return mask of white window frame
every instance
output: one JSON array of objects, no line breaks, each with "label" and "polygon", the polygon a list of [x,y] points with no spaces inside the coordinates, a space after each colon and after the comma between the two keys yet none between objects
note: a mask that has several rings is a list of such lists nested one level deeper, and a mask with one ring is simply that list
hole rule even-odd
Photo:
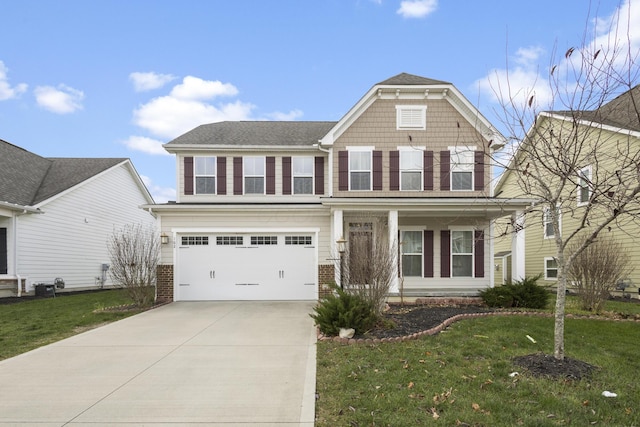
[{"label": "white window frame", "polygon": [[[449,227],[450,233],[450,277],[467,278],[471,278],[475,277],[475,229],[468,227]],[[454,232],[471,232],[471,253],[465,252],[454,253],[454,247],[453,243],[454,239]],[[471,274],[468,276],[454,275],[454,256],[468,256],[471,255]]]},{"label": "white window frame", "polygon": [[[545,280],[557,280],[557,274],[558,269],[557,265],[557,261],[555,257],[545,257],[544,260],[544,276]],[[547,261],[552,261],[556,262],[556,264],[555,268],[549,268],[547,263],[549,262]],[[554,277],[549,276],[548,273],[551,270],[555,270],[556,274],[556,276]]]},{"label": "white window frame", "polygon": [[[592,170],[591,166],[587,166],[579,170],[578,174],[577,197],[577,206],[583,206],[588,205],[591,197],[592,192],[590,184],[592,180]],[[586,201],[583,200],[583,195],[586,191]]]},{"label": "white window frame", "polygon": [[[475,179],[475,153],[476,147],[457,146],[453,147],[448,147],[450,154],[450,191],[473,191]],[[462,189],[454,189],[454,173],[471,173],[470,187]],[[457,161],[459,158],[458,156],[464,153],[469,153],[470,161],[462,163]]]},{"label": "white window frame", "polygon": [[[243,194],[249,194],[264,195],[266,191],[266,156],[244,156],[243,159]],[[246,178],[263,178],[262,192],[254,192],[248,193],[246,187]],[[260,160],[262,164],[262,174],[256,173],[253,171],[249,171],[255,173],[248,173],[247,170],[248,166],[255,167],[253,166],[258,165]],[[254,159],[259,162],[253,162]],[[251,159],[251,162],[247,161]]]},{"label": "white window frame", "polygon": [[[372,191],[373,171],[373,155],[374,147],[347,147],[348,157],[349,191]],[[365,189],[352,189],[352,173],[365,173],[365,172],[369,174],[369,188]],[[368,154],[369,160],[369,169],[352,169],[352,163],[351,165],[352,157],[352,153],[363,153]]]},{"label": "white window frame", "polygon": [[[197,194],[216,195],[217,178],[216,174],[217,170],[217,158],[214,156],[195,156],[194,159],[194,171],[193,182],[194,194],[199,195]],[[198,178],[213,178],[213,192],[198,192]],[[206,167],[206,163],[209,158],[211,162],[212,160],[213,171],[208,170]],[[205,170],[201,170],[203,166]]]},{"label": "white window frame", "polygon": [[396,130],[403,130],[408,129],[417,130],[426,130],[426,115],[427,105],[396,105]]},{"label": "white window frame", "polygon": [[[422,147],[398,147],[399,155],[399,179],[400,191],[423,191],[424,179],[423,173],[424,169],[424,152],[426,148]],[[418,173],[420,174],[419,188],[415,189],[407,189],[403,188],[403,172]],[[419,154],[419,164],[412,168],[403,168],[403,154],[407,155],[407,153],[418,156]]]},{"label": "white window frame", "polygon": [[[554,233],[552,220],[550,217],[550,207],[544,207],[542,212],[543,232],[543,239],[552,239],[555,237],[555,233]],[[560,208],[561,207],[557,207],[558,215],[558,219],[559,231],[561,234],[562,226],[562,214]],[[548,234],[549,227],[551,227],[551,231],[553,234]]]},{"label": "white window frame", "polygon": [[[401,252],[400,256],[401,264],[400,266],[403,277],[424,277],[424,228],[400,228],[401,243],[404,242],[404,232],[418,232],[420,236],[420,252],[405,252],[405,246],[401,244]],[[411,256],[420,256],[420,274],[417,276],[405,276],[403,271],[404,267],[404,255]]]},{"label": "white window frame", "polygon": [[[314,156],[293,156],[291,160],[291,178],[292,194],[297,195],[314,195],[314,182],[313,180],[315,172]],[[311,191],[307,193],[301,192],[296,192],[296,178],[311,178]],[[306,173],[305,172],[299,173],[296,172],[296,161],[301,161],[303,160],[310,161],[311,165],[311,171]]]}]

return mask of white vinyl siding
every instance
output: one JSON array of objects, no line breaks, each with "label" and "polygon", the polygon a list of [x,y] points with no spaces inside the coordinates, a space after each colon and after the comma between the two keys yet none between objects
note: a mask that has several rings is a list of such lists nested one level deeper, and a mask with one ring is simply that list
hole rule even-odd
[{"label": "white vinyl siding", "polygon": [[396,106],[397,122],[397,130],[406,129],[415,129],[422,130],[426,129],[426,106],[419,106]]}]

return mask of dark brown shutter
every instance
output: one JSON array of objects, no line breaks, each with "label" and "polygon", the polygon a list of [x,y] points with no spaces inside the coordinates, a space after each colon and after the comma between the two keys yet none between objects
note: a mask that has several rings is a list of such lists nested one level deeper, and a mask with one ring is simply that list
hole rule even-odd
[{"label": "dark brown shutter", "polygon": [[227,183],[226,176],[226,157],[217,157],[217,195],[226,195],[226,187]]},{"label": "dark brown shutter", "polygon": [[443,191],[450,191],[450,151],[440,151],[440,189]]},{"label": "dark brown shutter", "polygon": [[291,157],[282,157],[282,191],[283,195],[292,195],[292,161]]},{"label": "dark brown shutter", "polygon": [[484,277],[484,263],[485,259],[484,254],[484,232],[481,230],[475,230],[474,235],[474,259],[475,277],[481,278]]},{"label": "dark brown shutter", "polygon": [[184,157],[184,195],[194,195],[194,161],[193,157]]},{"label": "dark brown shutter", "polygon": [[243,195],[243,162],[242,157],[233,157],[233,187],[234,195]]},{"label": "dark brown shutter", "polygon": [[433,190],[434,175],[433,166],[433,151],[425,151],[423,157],[423,182],[424,180],[423,186],[425,191],[429,191]]},{"label": "dark brown shutter", "polygon": [[474,187],[475,191],[482,191],[484,188],[484,152],[480,151],[475,151],[474,174]]},{"label": "dark brown shutter", "polygon": [[275,157],[266,157],[266,194],[271,195],[275,194]]},{"label": "dark brown shutter", "polygon": [[324,157],[318,156],[314,158],[315,164],[314,170],[315,176],[315,195],[324,195]]},{"label": "dark brown shutter", "polygon": [[338,163],[339,185],[339,191],[349,191],[349,167],[348,169],[349,164],[348,151],[339,151],[338,156]]},{"label": "dark brown shutter", "polygon": [[400,155],[399,151],[389,151],[390,160],[390,191],[399,191],[400,187]]},{"label": "dark brown shutter", "polygon": [[423,253],[424,277],[434,277],[434,235],[432,230],[425,230],[424,232]]},{"label": "dark brown shutter", "polygon": [[383,174],[382,171],[382,159],[383,161],[382,151],[373,151],[372,155],[373,161],[373,190],[377,190],[379,191],[383,189],[382,178]]},{"label": "dark brown shutter", "polygon": [[450,277],[450,230],[441,230],[440,247],[441,251],[441,277]]},{"label": "dark brown shutter", "polygon": [[[0,274],[7,274],[8,270],[8,256],[7,233],[7,228],[3,226],[0,230]],[[20,282],[19,286],[23,285]]]}]

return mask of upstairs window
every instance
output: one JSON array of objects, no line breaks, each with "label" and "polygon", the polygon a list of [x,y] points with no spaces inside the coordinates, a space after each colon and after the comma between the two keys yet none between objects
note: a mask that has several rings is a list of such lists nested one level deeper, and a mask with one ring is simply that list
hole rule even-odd
[{"label": "upstairs window", "polygon": [[216,157],[194,157],[194,164],[195,194],[216,194]]},{"label": "upstairs window", "polygon": [[474,159],[475,155],[475,151],[467,148],[457,147],[451,147],[450,152],[451,182],[451,190],[456,191],[456,190],[460,191],[473,190]]},{"label": "upstairs window", "polygon": [[313,194],[313,184],[314,162],[314,157],[293,157],[292,162],[293,194]]},{"label": "upstairs window", "polygon": [[412,105],[414,106],[396,106],[397,118],[397,130],[406,129],[426,130],[426,106]]},{"label": "upstairs window", "polygon": [[[551,209],[546,206],[543,210],[543,235],[545,239],[549,239],[555,236],[553,225],[553,220],[552,216]],[[558,217],[558,222],[559,228],[561,225],[561,212],[558,207],[556,210]]]},{"label": "upstairs window", "polygon": [[371,190],[372,174],[372,150],[349,150],[349,190]]},{"label": "upstairs window", "polygon": [[580,206],[588,204],[591,197],[591,187],[592,171],[590,166],[584,168],[579,171],[578,182],[578,187],[577,191],[578,195],[578,205]]},{"label": "upstairs window", "polygon": [[265,157],[243,157],[244,194],[265,194]]},{"label": "upstairs window", "polygon": [[423,163],[424,153],[422,150],[412,149],[400,149],[400,190],[407,191],[422,191],[423,179]]}]

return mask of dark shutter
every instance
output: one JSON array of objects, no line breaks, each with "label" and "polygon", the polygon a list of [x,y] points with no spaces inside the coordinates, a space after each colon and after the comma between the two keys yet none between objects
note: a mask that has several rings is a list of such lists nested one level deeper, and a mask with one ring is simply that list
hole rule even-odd
[{"label": "dark shutter", "polygon": [[316,156],[314,160],[315,162],[315,166],[314,171],[315,175],[314,180],[315,178],[315,195],[324,195],[324,157],[320,156]]},{"label": "dark shutter", "polygon": [[450,277],[450,230],[441,230],[441,237],[440,241],[441,249],[441,277]]},{"label": "dark shutter", "polygon": [[485,259],[484,252],[484,232],[481,230],[475,230],[474,235],[474,261],[475,277],[481,278],[484,277],[484,263]]},{"label": "dark shutter", "polygon": [[0,274],[8,274],[8,261],[7,228],[2,227],[4,228],[0,228]]},{"label": "dark shutter", "polygon": [[425,151],[423,157],[423,178],[424,182],[423,185],[425,191],[433,190],[434,175],[433,166],[433,151]]},{"label": "dark shutter", "polygon": [[292,157],[282,157],[282,191],[283,195],[292,195]]},{"label": "dark shutter", "polygon": [[440,189],[443,191],[450,191],[450,151],[440,151]]},{"label": "dark shutter", "polygon": [[275,194],[275,157],[266,157],[266,194],[271,195]]},{"label": "dark shutter", "polygon": [[234,195],[243,195],[243,161],[242,157],[233,157],[233,187]]},{"label": "dark shutter", "polygon": [[184,195],[194,195],[194,161],[193,157],[184,157]]},{"label": "dark shutter", "polygon": [[217,157],[217,195],[226,195],[226,187],[227,183],[226,176],[226,157]]},{"label": "dark shutter", "polygon": [[400,187],[400,155],[399,151],[389,151],[390,161],[390,191],[399,191]]},{"label": "dark shutter", "polygon": [[425,230],[424,232],[423,253],[424,277],[434,277],[434,235],[432,230]]},{"label": "dark shutter", "polygon": [[348,169],[349,164],[348,151],[339,151],[338,156],[338,163],[339,185],[339,191],[348,191],[349,187],[349,167]]},{"label": "dark shutter", "polygon": [[480,151],[475,151],[474,174],[474,187],[475,191],[482,191],[484,188],[484,152]]},{"label": "dark shutter", "polygon": [[382,163],[383,158],[382,151],[373,151],[372,155],[373,161],[373,190],[377,190],[379,191],[383,189],[382,178],[383,174],[382,169]]}]

